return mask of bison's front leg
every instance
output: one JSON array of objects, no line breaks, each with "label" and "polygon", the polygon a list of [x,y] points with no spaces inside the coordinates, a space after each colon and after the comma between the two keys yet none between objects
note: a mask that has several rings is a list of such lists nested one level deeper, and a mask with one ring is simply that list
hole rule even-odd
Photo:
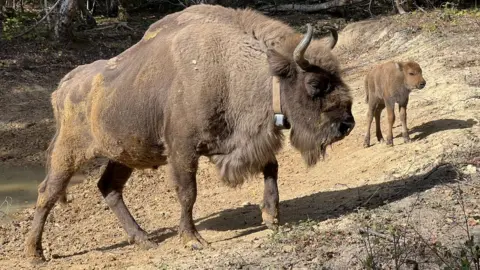
[{"label": "bison's front leg", "polygon": [[264,196],[263,203],[261,206],[262,218],[267,227],[273,230],[277,230],[279,221],[279,196],[277,183],[278,171],[278,165],[277,160],[273,162],[269,163],[265,166],[263,171],[264,177]]},{"label": "bison's front leg", "polygon": [[196,176],[197,162],[192,162],[189,164],[183,160],[172,159],[171,166],[173,180],[178,198],[181,205],[181,215],[179,227],[179,234],[184,245],[188,248],[197,249],[201,249],[209,244],[200,235],[196,229],[193,220],[193,207],[196,200],[197,192]]}]

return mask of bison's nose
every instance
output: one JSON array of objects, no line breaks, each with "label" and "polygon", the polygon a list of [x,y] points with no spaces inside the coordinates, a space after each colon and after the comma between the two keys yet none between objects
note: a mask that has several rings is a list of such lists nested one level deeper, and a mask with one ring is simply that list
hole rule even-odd
[{"label": "bison's nose", "polygon": [[419,89],[423,89],[426,85],[426,81],[424,81],[419,84]]},{"label": "bison's nose", "polygon": [[355,125],[355,121],[353,115],[349,114],[340,125],[339,128],[340,133],[346,136],[352,131]]}]

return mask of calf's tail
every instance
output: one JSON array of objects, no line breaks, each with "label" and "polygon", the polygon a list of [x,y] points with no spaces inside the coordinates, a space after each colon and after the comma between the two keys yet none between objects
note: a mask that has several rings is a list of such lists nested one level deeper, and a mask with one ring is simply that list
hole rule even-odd
[{"label": "calf's tail", "polygon": [[369,94],[368,81],[368,77],[366,77],[364,82],[365,94],[365,103],[367,103],[368,105],[369,99]]}]

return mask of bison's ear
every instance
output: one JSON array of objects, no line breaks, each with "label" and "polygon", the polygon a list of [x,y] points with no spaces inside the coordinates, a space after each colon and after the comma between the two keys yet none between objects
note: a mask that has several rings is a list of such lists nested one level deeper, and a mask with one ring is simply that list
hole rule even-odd
[{"label": "bison's ear", "polygon": [[276,51],[272,49],[268,49],[267,54],[267,59],[270,66],[270,70],[273,76],[286,77],[292,74],[294,67],[291,61]]},{"label": "bison's ear", "polygon": [[402,63],[398,62],[395,62],[395,65],[398,70],[401,71],[403,70],[403,66]]}]

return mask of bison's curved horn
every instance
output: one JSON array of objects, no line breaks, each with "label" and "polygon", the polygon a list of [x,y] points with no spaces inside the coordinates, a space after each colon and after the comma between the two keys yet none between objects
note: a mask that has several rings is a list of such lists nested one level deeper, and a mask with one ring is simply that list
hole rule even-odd
[{"label": "bison's curved horn", "polygon": [[335,28],[331,27],[328,27],[327,30],[329,30],[331,33],[330,39],[328,45],[330,49],[333,49],[335,46],[338,40],[338,34]]},{"label": "bison's curved horn", "polygon": [[307,32],[304,37],[300,42],[295,49],[293,54],[294,60],[300,67],[300,68],[305,69],[309,67],[310,65],[308,61],[304,58],[304,54],[306,50],[310,43],[313,36],[313,29],[311,25],[312,24],[307,24]]}]

